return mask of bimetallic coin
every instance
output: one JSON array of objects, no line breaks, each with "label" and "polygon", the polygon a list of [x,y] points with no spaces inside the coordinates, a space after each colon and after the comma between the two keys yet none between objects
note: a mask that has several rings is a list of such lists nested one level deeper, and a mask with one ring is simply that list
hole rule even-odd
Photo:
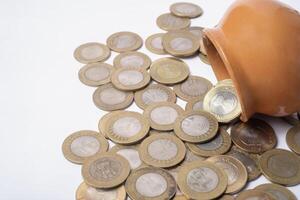
[{"label": "bimetallic coin", "polygon": [[202,96],[198,96],[200,97],[193,98],[192,100],[188,100],[187,105],[186,103],[185,110],[188,111],[199,111],[203,110],[203,103],[204,97]]},{"label": "bimetallic coin", "polygon": [[133,101],[133,93],[128,91],[123,91],[119,90],[112,85],[111,83],[108,83],[97,88],[94,93],[93,95],[93,99],[94,103],[98,108],[106,111],[110,111],[123,109],[129,106]]},{"label": "bimetallic coin", "polygon": [[119,54],[115,57],[113,63],[114,63],[114,67],[118,68],[121,67],[121,68],[128,67],[132,67],[148,69],[150,67],[151,63],[151,59],[146,54],[139,52],[127,52]]},{"label": "bimetallic coin", "polygon": [[282,185],[286,185],[290,186],[299,184],[300,182],[300,158],[295,154],[289,151],[281,149],[272,149],[262,154],[262,155],[259,160],[259,165],[263,174],[267,178],[271,181]]},{"label": "bimetallic coin", "polygon": [[199,39],[201,39],[203,35],[203,30],[204,28],[203,27],[193,26],[194,27],[190,27],[189,26],[188,31],[198,38]]},{"label": "bimetallic coin", "polygon": [[274,198],[270,195],[269,194],[262,191],[256,190],[248,190],[241,192],[236,198],[236,200],[277,200]]},{"label": "bimetallic coin", "polygon": [[203,14],[203,10],[197,5],[192,3],[182,2],[178,3],[175,3],[170,6],[170,12],[175,15],[181,17],[195,18],[198,17]]},{"label": "bimetallic coin", "polygon": [[100,119],[98,123],[98,129],[99,131],[104,137],[108,139],[107,135],[105,135],[105,127],[107,123],[107,121],[109,121],[111,116],[118,113],[123,112],[121,111],[113,111],[108,113],[107,112],[104,116],[103,115]]},{"label": "bimetallic coin", "polygon": [[186,18],[178,17],[170,13],[166,13],[159,16],[156,21],[157,26],[163,30],[167,31],[183,29],[189,27],[190,25],[190,19]]},{"label": "bimetallic coin", "polygon": [[200,60],[204,63],[208,65],[211,65],[209,61],[207,56],[200,52],[199,55]]},{"label": "bimetallic coin", "polygon": [[162,38],[164,34],[165,33],[156,33],[158,34],[154,34],[150,36],[146,39],[145,45],[148,50],[153,53],[161,55],[167,54],[166,53],[162,44]]},{"label": "bimetallic coin", "polygon": [[74,163],[78,164],[82,164],[83,162],[96,155],[107,151],[108,147],[108,142],[102,135],[97,132],[88,130],[82,130],[84,131],[79,131],[72,134],[65,139],[62,146],[62,150],[65,157],[65,158]]},{"label": "bimetallic coin", "polygon": [[112,34],[107,40],[107,46],[112,50],[116,52],[120,52],[120,53],[124,52],[133,51],[138,49],[142,46],[143,42],[142,38],[138,35],[136,33],[128,32],[119,32]]},{"label": "bimetallic coin", "polygon": [[175,194],[176,190],[176,183],[174,179],[171,174],[170,174],[165,170],[158,168],[150,167],[146,167],[134,171],[128,178],[125,184],[126,191],[132,200],[139,200],[143,199],[152,200],[168,200],[172,198]]},{"label": "bimetallic coin", "polygon": [[106,45],[94,42],[90,42],[92,43],[86,43],[79,46],[74,52],[74,56],[77,61],[85,64],[103,61],[109,58],[110,54],[111,54],[110,50]]},{"label": "bimetallic coin", "polygon": [[224,195],[218,198],[220,199],[217,200],[234,200],[236,199],[232,196],[228,195]]},{"label": "bimetallic coin", "polygon": [[287,144],[291,150],[300,155],[300,126],[296,126],[292,127],[292,128],[288,130],[288,132],[286,136],[286,140]]},{"label": "bimetallic coin", "polygon": [[128,176],[130,172],[130,166],[127,160],[121,156],[116,154],[111,154],[108,153],[96,156],[91,158],[84,163],[82,167],[82,175],[85,183],[93,187],[104,189],[116,187],[124,182]]},{"label": "bimetallic coin", "polygon": [[289,190],[287,188],[280,185],[269,183],[265,184],[263,184],[256,187],[255,190],[259,190],[267,193],[271,196],[274,197],[275,200],[297,200],[297,197]]},{"label": "bimetallic coin", "polygon": [[262,153],[275,147],[277,141],[275,133],[273,129],[270,125],[263,121],[258,119],[251,119],[244,123],[240,122],[234,125],[231,129],[231,137],[234,144],[243,150],[247,152],[254,153]]},{"label": "bimetallic coin", "polygon": [[144,140],[141,144],[140,149],[141,159],[147,164],[156,167],[171,167],[176,165],[182,161],[185,157],[186,152],[186,148],[183,142],[175,136],[170,134],[153,134]]}]

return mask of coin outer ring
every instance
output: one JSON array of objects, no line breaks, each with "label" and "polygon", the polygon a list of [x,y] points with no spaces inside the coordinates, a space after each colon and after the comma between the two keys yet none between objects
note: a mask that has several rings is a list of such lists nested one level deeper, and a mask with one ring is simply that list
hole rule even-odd
[{"label": "coin outer ring", "polygon": [[[200,16],[204,13],[203,12],[202,8],[197,5],[192,3],[183,2],[181,3],[175,3],[170,6],[170,12],[176,16],[181,17],[195,18]],[[180,5],[185,4],[187,4],[192,6],[196,8],[198,10],[192,13],[188,14],[187,14],[180,12],[175,8],[179,5],[182,4]]]},{"label": "coin outer ring", "polygon": [[123,92],[126,94],[126,98],[124,102],[117,104],[113,105],[109,105],[101,101],[99,97],[100,93],[104,90],[110,88],[114,88],[118,90],[118,89],[114,87],[111,83],[108,83],[104,85],[98,87],[93,94],[93,101],[94,103],[99,109],[107,111],[111,111],[123,109],[129,106],[133,101],[133,93],[128,91],[120,91]]},{"label": "coin outer ring", "polygon": [[[64,141],[62,147],[63,154],[66,159],[73,163],[77,164],[81,164],[85,162],[85,161],[98,154],[103,153],[107,151],[109,146],[108,143],[108,142],[102,135],[97,132],[88,130],[83,130],[74,133],[68,136]],[[96,138],[99,143],[99,147],[100,145],[99,151],[95,154],[91,156],[87,157],[81,157],[76,155],[72,152],[70,147],[73,141],[78,138],[83,136],[90,136]]]},{"label": "coin outer ring", "polygon": [[150,125],[150,127],[156,130],[161,131],[169,131],[174,129],[174,123],[165,125],[158,124],[151,119],[151,113],[155,108],[165,106],[171,107],[177,111],[179,117],[184,111],[179,105],[178,105],[174,103],[168,102],[160,102],[158,103],[154,103],[148,106],[144,111],[143,115],[148,119],[149,119]]},{"label": "coin outer ring", "polygon": [[268,192],[268,190],[273,190],[278,191],[282,193],[286,196],[288,200],[297,200],[296,196],[289,190],[287,188],[280,185],[269,183],[265,183],[267,184],[263,184],[258,186],[253,189],[258,190],[259,190],[269,194],[269,195],[273,196],[271,192]]},{"label": "coin outer ring", "polygon": [[[74,58],[79,62],[85,64],[87,64],[97,62],[104,61],[108,59],[110,57],[111,53],[110,49],[105,45],[100,43],[92,42],[87,43],[83,44],[76,48],[73,54]],[[81,50],[86,47],[90,46],[91,45],[96,45],[101,47],[102,48],[104,53],[100,56],[94,59],[86,59],[81,56]]]},{"label": "coin outer ring", "polygon": [[207,56],[201,53],[199,53],[199,57],[202,62],[208,65],[211,65],[209,61]]},{"label": "coin outer ring", "polygon": [[152,41],[156,38],[160,37],[162,38],[165,33],[156,33],[158,34],[154,34],[150,36],[146,39],[145,44],[146,48],[151,52],[155,54],[162,55],[168,54],[167,53],[164,49],[160,49],[156,48],[152,45]]},{"label": "coin outer ring", "polygon": [[[203,105],[204,96],[200,96],[198,97],[197,97],[187,101],[185,108],[185,111],[201,111],[199,110],[194,110],[194,108],[193,108],[196,103],[201,102],[202,102]],[[201,110],[203,110],[202,108]]]},{"label": "coin outer ring", "polygon": [[107,135],[105,135],[105,125],[106,125],[108,120],[110,120],[110,117],[115,114],[121,113],[123,111],[119,110],[116,110],[118,111],[114,111],[107,113],[102,117],[100,119],[98,123],[98,129],[101,134],[106,138],[108,139]]},{"label": "coin outer ring", "polygon": [[[213,199],[218,197],[223,194],[226,189],[228,180],[227,176],[223,170],[211,163],[206,161],[196,161],[188,163],[180,168],[178,175],[178,185],[181,191],[184,195],[190,199]],[[197,168],[203,168],[201,167],[205,167],[210,169],[214,171],[217,175],[219,179],[219,182],[217,187],[213,190],[209,192],[196,192],[189,188],[189,187],[187,183],[187,176],[190,171]]]},{"label": "coin outer ring", "polygon": [[[186,18],[178,17],[170,13],[166,13],[161,15],[157,18],[156,22],[157,26],[163,30],[168,31],[182,29],[186,28],[190,26],[190,22],[191,23],[189,18]],[[170,15],[179,19],[180,20],[182,20],[182,24],[179,26],[175,26],[165,25],[162,23],[163,19],[164,18]]]},{"label": "coin outer ring", "polygon": [[[145,139],[141,144],[140,148],[141,158],[146,164],[156,167],[160,167],[165,168],[174,166],[184,160],[186,153],[186,148],[183,142],[175,136],[169,134],[165,134],[161,133],[163,134],[154,134]],[[149,154],[148,149],[149,145],[153,142],[160,139],[163,139],[171,141],[176,144],[177,150],[177,154],[174,158],[167,160],[158,160],[154,158]]]},{"label": "coin outer ring", "polygon": [[[251,190],[246,190],[242,192],[237,196],[235,200],[244,200],[250,198],[251,200],[251,197],[258,197],[256,196],[262,197],[269,197],[265,200],[276,200],[276,199],[272,197],[272,196],[265,192],[259,190],[255,190],[253,189]],[[262,198],[264,199],[266,198]]]},{"label": "coin outer ring", "polygon": [[138,107],[142,108],[140,109],[144,109],[148,106],[143,100],[143,94],[148,91],[146,90],[152,89],[156,90],[161,90],[165,92],[167,94],[168,98],[167,102],[170,102],[175,103],[177,99],[176,96],[175,92],[172,89],[161,84],[151,84],[142,90],[136,91],[134,95],[134,99]]},{"label": "coin outer ring", "polygon": [[[116,52],[122,53],[124,52],[133,51],[139,49],[143,45],[143,41],[141,37],[137,34],[132,32],[125,31],[123,32],[118,32],[113,34],[109,36],[106,42],[108,47],[112,50]],[[113,40],[117,37],[121,36],[122,35],[130,35],[136,38],[135,46],[134,44],[133,46],[126,48],[118,48],[113,45]]]},{"label": "coin outer ring", "polygon": [[[291,186],[296,185],[300,183],[300,159],[293,153],[289,151],[281,149],[272,149],[262,154],[259,160],[259,165],[262,172],[265,177],[271,181],[282,185]],[[298,164],[297,163],[298,169],[298,171],[296,175],[290,178],[286,178],[280,177],[268,169],[268,162],[271,157],[279,154],[284,154],[284,156],[288,157],[292,160],[296,161]]]},{"label": "coin outer ring", "polygon": [[113,66],[117,68],[121,68],[126,66],[122,66],[121,62],[122,58],[126,57],[127,56],[132,56],[132,55],[140,57],[143,59],[144,63],[140,68],[146,69],[146,70],[150,67],[151,63],[151,61],[150,57],[143,53],[135,51],[131,52],[125,52],[118,55],[114,58],[113,62]]},{"label": "coin outer ring", "polygon": [[300,131],[300,125],[296,126],[295,126],[289,129],[286,136],[286,142],[289,148],[294,152],[299,155],[300,155],[300,146],[298,145],[297,144],[294,138],[298,131],[299,133]]}]

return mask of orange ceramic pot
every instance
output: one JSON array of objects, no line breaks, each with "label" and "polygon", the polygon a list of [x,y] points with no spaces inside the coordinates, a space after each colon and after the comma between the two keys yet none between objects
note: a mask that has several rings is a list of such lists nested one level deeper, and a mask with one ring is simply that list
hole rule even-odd
[{"label": "orange ceramic pot", "polygon": [[241,103],[242,111],[241,120],[246,121],[255,113],[260,113],[272,116],[285,116],[300,110],[300,17],[299,12],[286,5],[274,0],[237,0],[228,10],[219,24],[214,28],[204,30],[205,37],[204,42],[211,65],[218,80],[229,78],[233,80],[235,86]]}]

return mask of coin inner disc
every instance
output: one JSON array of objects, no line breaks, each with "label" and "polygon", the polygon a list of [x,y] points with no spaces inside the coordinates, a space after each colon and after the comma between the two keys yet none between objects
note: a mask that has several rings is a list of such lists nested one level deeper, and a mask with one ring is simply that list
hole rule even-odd
[{"label": "coin inner disc", "polygon": [[151,44],[154,48],[158,49],[163,50],[162,39],[162,37],[156,37],[152,39]]},{"label": "coin inner disc", "polygon": [[86,78],[93,81],[99,81],[105,79],[110,75],[110,71],[106,67],[100,66],[94,66],[96,67],[89,68],[85,73]]},{"label": "coin inner disc", "polygon": [[140,83],[143,79],[144,78],[142,73],[138,71],[132,70],[127,70],[120,72],[118,75],[118,79],[120,83],[126,86],[134,85]]},{"label": "coin inner disc", "polygon": [[158,107],[154,109],[153,109],[150,115],[151,120],[158,124],[164,125],[168,125],[174,123],[178,115],[177,111],[173,108],[168,106],[160,106],[162,107]]},{"label": "coin inner disc", "polygon": [[81,49],[80,53],[83,58],[86,59],[96,59],[98,57],[103,56],[101,55],[105,52],[104,51],[99,45],[93,44],[95,45],[90,45],[85,47]]},{"label": "coin inner disc", "polygon": [[294,176],[298,173],[299,169],[299,167],[295,161],[289,157],[288,157],[284,155],[278,154],[279,155],[275,155],[269,158],[267,165],[269,169],[274,175],[285,178],[289,178]]},{"label": "coin inner disc", "polygon": [[122,170],[122,166],[120,162],[107,158],[103,158],[97,160],[92,163],[89,169],[89,172],[92,177],[97,180],[104,181],[110,181],[121,174]]},{"label": "coin inner disc", "polygon": [[178,17],[176,17],[172,15],[165,15],[163,16],[165,17],[161,18],[161,22],[163,26],[175,27],[180,26],[183,24],[183,19]]},{"label": "coin inner disc", "polygon": [[140,159],[138,151],[134,149],[121,149],[116,153],[126,158],[128,161],[131,167],[131,169],[135,169],[139,167],[142,163]]},{"label": "coin inner disc", "polygon": [[184,82],[181,86],[181,91],[184,93],[194,97],[203,95],[208,91],[208,87],[207,84],[200,80],[198,80],[188,79],[188,80]]},{"label": "coin inner disc", "polygon": [[239,175],[238,174],[238,170],[236,166],[234,165],[228,164],[226,160],[224,161],[218,161],[214,163],[221,168],[222,169],[223,169],[226,174],[228,178],[228,185],[230,185],[236,182],[237,180]]},{"label": "coin inner disc", "polygon": [[115,121],[112,127],[113,133],[123,137],[131,137],[137,134],[141,131],[142,127],[142,126],[141,122],[137,119],[133,117],[123,117]]},{"label": "coin inner disc", "polygon": [[199,136],[205,134],[209,131],[210,127],[210,123],[208,119],[206,117],[198,115],[191,115],[183,120],[181,124],[181,127],[183,131],[187,134],[191,136]]},{"label": "coin inner disc", "polygon": [[213,190],[217,187],[219,182],[219,178],[215,171],[214,171],[211,169],[206,167],[202,167],[200,168],[196,168],[190,171],[187,175],[186,180],[188,187],[197,192],[209,192]]},{"label": "coin inner disc", "polygon": [[218,93],[213,96],[210,102],[210,111],[218,115],[226,115],[230,113],[236,109],[238,102],[236,95],[231,92],[227,91],[223,91]]},{"label": "coin inner disc", "polygon": [[208,142],[204,143],[197,144],[197,146],[200,150],[201,149],[208,151],[212,151],[218,149],[222,146],[223,142],[223,136],[222,138],[221,134],[218,134],[214,139]]},{"label": "coin inner disc", "polygon": [[281,191],[269,188],[270,189],[265,189],[265,193],[266,192],[276,197],[274,198],[277,200],[277,199],[280,200],[289,200],[289,198],[283,193]]},{"label": "coin inner disc", "polygon": [[166,180],[162,175],[155,173],[146,173],[139,177],[136,182],[136,188],[137,192],[146,197],[156,197],[163,194],[167,189],[167,185],[168,185]]},{"label": "coin inner disc", "polygon": [[191,39],[180,37],[176,38],[174,38],[174,39],[170,41],[170,44],[171,48],[177,51],[185,51],[190,50],[193,46],[193,41],[189,40]]},{"label": "coin inner disc", "polygon": [[197,102],[193,105],[193,109],[194,111],[203,110],[203,101],[199,101]]},{"label": "coin inner disc", "polygon": [[181,74],[181,70],[180,68],[182,67],[177,66],[173,64],[174,65],[170,64],[163,64],[165,65],[161,65],[157,70],[158,75],[166,79],[171,79],[175,78],[174,79],[180,76]]},{"label": "coin inner disc", "polygon": [[152,157],[157,160],[170,160],[174,158],[177,155],[178,151],[177,145],[173,142],[169,140],[165,139],[159,139],[150,143],[148,147],[148,152],[150,155]]},{"label": "coin inner disc", "polygon": [[87,200],[103,200],[101,199],[110,200],[116,200],[118,195],[117,190],[113,189],[114,190],[104,190],[96,188],[90,187],[88,186],[87,190],[86,188],[86,194],[85,192],[84,198]]},{"label": "coin inner disc", "polygon": [[114,88],[108,88],[104,90],[100,93],[100,98],[103,103],[110,105],[114,105],[122,103],[126,100],[126,93],[125,93]]},{"label": "coin inner disc", "polygon": [[149,89],[145,91],[142,95],[142,99],[144,103],[148,105],[149,104],[155,102],[164,102],[168,100],[168,94],[162,90],[158,89]]},{"label": "coin inner disc", "polygon": [[144,62],[144,59],[142,57],[135,55],[130,55],[126,56],[123,56],[125,57],[121,58],[120,62],[122,67],[139,67],[143,66]]},{"label": "coin inner disc", "polygon": [[117,47],[115,48],[120,48],[120,49],[124,48],[128,48],[134,45],[135,45],[136,41],[135,37],[131,35],[121,35],[117,36],[117,37],[113,39],[113,45]]},{"label": "coin inner disc", "polygon": [[193,13],[197,11],[197,8],[195,6],[188,4],[179,4],[175,6],[176,11],[177,11],[183,14],[189,14]]},{"label": "coin inner disc", "polygon": [[91,156],[95,154],[99,151],[100,147],[100,144],[96,138],[91,136],[81,136],[72,141],[72,142],[70,146],[72,153],[80,157],[87,157]]}]

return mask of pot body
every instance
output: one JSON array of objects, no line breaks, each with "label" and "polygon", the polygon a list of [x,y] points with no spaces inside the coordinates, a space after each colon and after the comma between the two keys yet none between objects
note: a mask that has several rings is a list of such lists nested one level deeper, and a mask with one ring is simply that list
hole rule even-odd
[{"label": "pot body", "polygon": [[246,121],[255,113],[260,113],[272,116],[285,116],[300,110],[300,17],[299,12],[275,0],[237,0],[228,10],[218,25],[214,28],[204,30],[205,37],[204,44],[207,51],[208,57],[218,80],[229,78],[232,79],[237,90],[242,109],[242,113],[241,117],[242,121]]}]

